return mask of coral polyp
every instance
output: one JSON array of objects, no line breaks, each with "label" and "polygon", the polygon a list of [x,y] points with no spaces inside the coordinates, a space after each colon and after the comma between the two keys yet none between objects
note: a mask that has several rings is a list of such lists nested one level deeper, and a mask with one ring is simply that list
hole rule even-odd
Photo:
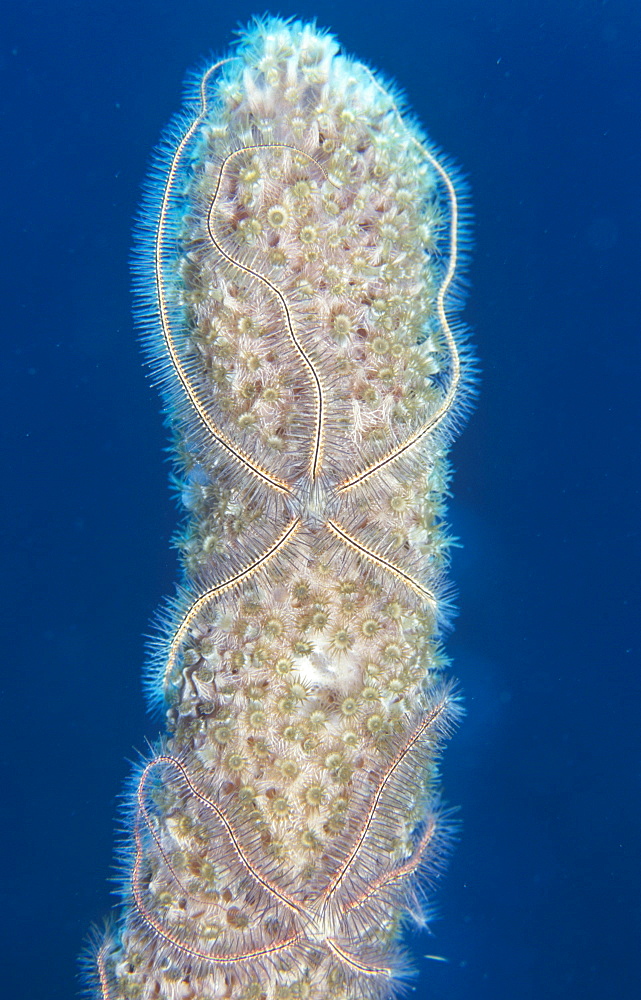
[{"label": "coral polyp", "polygon": [[407,969],[398,938],[406,915],[425,919],[425,891],[447,852],[449,821],[438,805],[437,756],[458,712],[444,673],[440,636],[448,611],[444,501],[448,483],[447,448],[464,408],[467,385],[460,341],[449,316],[459,260],[460,210],[451,175],[399,109],[398,98],[365,66],[340,54],[335,39],[310,25],[271,19],[254,23],[230,57],[207,68],[194,84],[189,108],[172,127],[155,167],[140,228],[136,278],[145,342],[169,415],[187,520],[179,538],[186,578],[165,610],[149,676],[152,698],[166,709],[169,733],[136,777],[120,919],[96,951],[97,995],[103,1000],[266,1000],[387,997]]}]

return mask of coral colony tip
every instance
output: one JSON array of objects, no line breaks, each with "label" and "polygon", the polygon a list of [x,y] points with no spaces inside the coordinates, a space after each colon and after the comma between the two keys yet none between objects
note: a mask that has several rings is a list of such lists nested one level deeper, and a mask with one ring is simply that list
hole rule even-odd
[{"label": "coral colony tip", "polygon": [[400,114],[399,99],[369,68],[340,53],[335,39],[313,25],[268,18],[251,24],[229,57],[209,66],[189,87],[188,109],[170,127],[155,163],[140,223],[135,271],[139,319],[173,433],[176,467],[187,517],[179,538],[185,578],[163,615],[147,686],[166,713],[167,735],[134,776],[123,861],[122,913],[92,949],[92,996],[105,1000],[361,1000],[391,996],[408,970],[399,937],[406,917],[427,920],[426,897],[447,853],[451,822],[438,803],[437,757],[457,715],[439,639],[450,609],[444,576],[449,542],[443,520],[448,481],[447,449],[469,401],[469,361],[451,319],[461,240],[460,208],[452,177],[413,122]]}]

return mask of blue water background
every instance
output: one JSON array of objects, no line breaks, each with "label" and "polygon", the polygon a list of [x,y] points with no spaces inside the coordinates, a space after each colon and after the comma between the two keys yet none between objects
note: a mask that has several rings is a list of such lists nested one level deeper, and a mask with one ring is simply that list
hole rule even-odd
[{"label": "blue water background", "polygon": [[[431,935],[410,938],[419,968],[415,995],[423,1000],[607,1000],[639,996],[640,807],[639,522],[641,141],[639,125],[641,6],[632,0],[357,2],[280,3],[280,13],[313,16],[336,32],[345,48],[398,80],[434,141],[464,167],[473,193],[475,245],[465,320],[472,325],[483,372],[480,404],[454,451],[452,522],[464,545],[452,559],[460,612],[449,646],[466,700],[467,716],[446,752],[444,797],[461,806],[462,836],[438,895],[440,915]],[[152,147],[180,100],[184,72],[210,52],[223,52],[236,25],[258,11],[254,4],[164,0],[21,2],[4,4],[0,15],[2,260],[2,559],[2,875],[0,995],[15,1000],[72,1000],[78,987],[76,958],[89,924],[108,912],[118,798],[132,760],[159,731],[141,696],[142,635],[160,598],[171,591],[178,572],[170,540],[177,518],[169,496],[159,402],[143,371],[131,319],[128,265],[131,225]]]}]

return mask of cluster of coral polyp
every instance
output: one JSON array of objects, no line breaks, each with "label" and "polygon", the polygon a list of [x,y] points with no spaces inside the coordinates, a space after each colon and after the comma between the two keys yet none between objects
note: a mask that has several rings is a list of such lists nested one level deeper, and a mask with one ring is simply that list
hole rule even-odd
[{"label": "cluster of coral polyp", "polygon": [[460,379],[459,358],[444,308],[456,247],[454,194],[446,174],[401,115],[392,96],[364,66],[340,55],[335,40],[310,26],[271,20],[251,28],[232,59],[207,71],[198,85],[196,106],[173,133],[142,254],[142,300],[157,317],[148,342],[166,387],[188,520],[179,540],[187,575],[157,650],[155,680],[167,708],[169,734],[158,755],[141,770],[132,810],[133,850],[126,872],[124,912],[117,931],[101,946],[98,963],[103,1000],[327,999],[386,997],[405,968],[397,940],[404,913],[421,918],[422,886],[438,868],[446,838],[435,804],[435,755],[453,714],[438,647],[447,541],[441,521],[447,475],[444,453]]}]

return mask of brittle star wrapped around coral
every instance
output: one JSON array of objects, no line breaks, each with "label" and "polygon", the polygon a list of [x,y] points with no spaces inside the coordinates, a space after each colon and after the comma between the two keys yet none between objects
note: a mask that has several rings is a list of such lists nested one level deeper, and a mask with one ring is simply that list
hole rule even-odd
[{"label": "brittle star wrapped around coral", "polygon": [[97,995],[103,1000],[185,1000],[385,997],[406,970],[398,935],[405,914],[424,919],[424,890],[441,865],[448,839],[448,817],[438,808],[435,767],[438,749],[457,712],[444,677],[439,635],[449,610],[443,575],[449,542],[442,521],[448,478],[446,451],[468,396],[460,338],[449,318],[460,251],[460,209],[451,176],[414,126],[402,117],[396,96],[365,66],[340,54],[335,39],[311,26],[271,19],[254,23],[229,58],[210,66],[190,88],[190,108],[173,124],[157,161],[140,227],[137,286],[146,344],[167,403],[187,520],[180,538],[185,581],[164,616],[148,687],[167,711],[169,733],[155,756],[140,767],[132,806],[122,914],[95,952]]}]

